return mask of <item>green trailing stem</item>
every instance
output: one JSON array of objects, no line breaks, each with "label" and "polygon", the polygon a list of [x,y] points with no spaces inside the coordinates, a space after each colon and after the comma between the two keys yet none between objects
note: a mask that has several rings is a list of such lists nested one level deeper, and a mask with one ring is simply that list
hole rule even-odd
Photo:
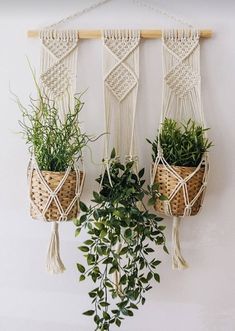
[{"label": "green trailing stem", "polygon": [[[80,201],[82,215],[75,222],[77,228],[75,233],[79,235],[82,229],[88,233],[88,239],[78,247],[83,252],[86,264],[79,262],[77,266],[80,276],[80,282],[90,278],[94,283],[94,287],[89,293],[93,305],[92,309],[88,310],[84,314],[93,318],[95,325],[95,330],[110,330],[112,325],[120,326],[126,316],[133,316],[136,309],[145,302],[145,295],[152,287],[152,281],[160,282],[160,277],[157,269],[161,261],[157,259],[157,248],[161,247],[167,252],[164,233],[165,226],[161,225],[162,219],[150,212],[143,203],[143,199],[147,196],[150,204],[154,203],[157,194],[156,187],[150,187],[144,188],[144,168],[137,175],[133,169],[133,162],[123,164],[115,160],[115,151],[113,151],[109,163],[111,184],[107,171],[96,180],[101,186],[100,192],[93,192],[92,205],[89,206]],[[119,281],[115,283],[113,275],[119,273]]]}]

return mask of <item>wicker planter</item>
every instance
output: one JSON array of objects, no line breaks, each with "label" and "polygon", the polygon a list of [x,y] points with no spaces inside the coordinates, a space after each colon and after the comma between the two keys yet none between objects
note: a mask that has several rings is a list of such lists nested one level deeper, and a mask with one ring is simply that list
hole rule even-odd
[{"label": "wicker planter", "polygon": [[[155,182],[159,184],[159,191],[166,196],[169,197],[179,182],[164,166],[160,164],[157,168],[157,172],[155,178]],[[189,199],[190,203],[194,199],[200,190],[203,183],[203,179],[205,170],[202,166],[193,176],[190,180],[187,181],[187,187]],[[173,216],[184,216],[185,206],[186,208],[182,186],[179,191],[175,195],[170,202],[171,210]],[[194,172],[196,168],[194,167],[172,166],[172,167],[177,174],[184,179]],[[201,207],[202,201],[202,197],[203,193],[201,193],[191,209],[191,215],[196,215],[199,211]],[[160,213],[166,214],[166,210],[164,207],[165,202],[158,199],[155,205],[155,210]]]},{"label": "wicker planter", "polygon": [[[31,199],[36,206],[40,212],[42,212],[48,199],[49,195],[48,191],[35,170],[33,170],[31,181]],[[63,185],[57,194],[57,195],[64,212],[67,209],[74,198],[76,190],[77,179],[75,171],[71,171]],[[54,191],[64,177],[65,172],[61,172],[41,171],[42,176],[50,188]],[[46,212],[45,217],[47,221],[58,221],[61,215],[61,214],[54,200],[53,199]],[[78,211],[78,203],[75,203],[70,212],[66,220],[70,220],[77,217]],[[35,209],[31,203],[30,209],[30,213],[32,218],[37,219],[38,215],[36,208]],[[82,178],[84,173],[80,172],[80,181]]]}]

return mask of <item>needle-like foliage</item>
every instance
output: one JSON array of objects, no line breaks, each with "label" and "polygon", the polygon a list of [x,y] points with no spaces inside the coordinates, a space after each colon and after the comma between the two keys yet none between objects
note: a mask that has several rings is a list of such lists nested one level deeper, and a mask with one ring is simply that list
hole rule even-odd
[{"label": "needle-like foliage", "polygon": [[[193,120],[189,120],[186,124],[182,123],[178,123],[176,120],[166,118],[162,124],[160,135],[160,144],[162,148],[164,157],[167,162],[172,165],[179,166],[185,166],[194,167],[198,166],[201,161],[203,154],[208,151],[212,147],[212,143],[209,139],[205,137],[205,132],[209,128],[204,128]],[[152,156],[153,162],[156,159],[158,151],[158,137],[156,137],[154,141],[146,140],[152,145],[152,149],[153,153]]]}]

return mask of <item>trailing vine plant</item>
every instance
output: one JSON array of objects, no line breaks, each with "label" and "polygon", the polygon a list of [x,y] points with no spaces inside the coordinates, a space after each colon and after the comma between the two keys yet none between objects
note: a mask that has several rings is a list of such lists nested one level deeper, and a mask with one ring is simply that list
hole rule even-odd
[{"label": "trailing vine plant", "polygon": [[157,192],[157,185],[144,189],[145,180],[143,179],[144,169],[140,170],[137,175],[134,170],[134,162],[129,162],[124,165],[115,159],[115,150],[113,150],[109,164],[109,171],[105,171],[96,181],[100,184],[100,192],[93,192],[93,205],[89,206],[80,201],[80,207],[83,214],[75,222],[77,227],[75,235],[79,235],[83,228],[87,231],[89,237],[79,248],[84,254],[86,261],[86,268],[82,263],[78,263],[77,267],[80,274],[80,281],[91,278],[95,285],[89,293],[93,306],[91,310],[85,311],[84,315],[91,316],[96,324],[95,330],[110,330],[111,325],[114,324],[120,327],[123,320],[126,316],[132,316],[139,305],[145,303],[145,295],[152,287],[152,279],[160,283],[160,278],[157,268],[161,261],[156,258],[156,246],[160,246],[167,252],[164,233],[165,226],[161,225],[162,219],[147,210],[143,200],[147,196],[149,205],[154,204],[157,196],[161,199],[166,199]]}]

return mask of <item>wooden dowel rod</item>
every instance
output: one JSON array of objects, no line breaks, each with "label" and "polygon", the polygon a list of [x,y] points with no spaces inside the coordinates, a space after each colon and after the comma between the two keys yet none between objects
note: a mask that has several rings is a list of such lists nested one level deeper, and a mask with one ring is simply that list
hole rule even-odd
[{"label": "wooden dowel rod", "polygon": [[[101,38],[102,35],[102,31],[100,30],[78,30],[78,35],[80,39],[97,39]],[[141,30],[141,38],[148,39],[154,39],[161,38],[162,36],[162,30]],[[208,38],[212,37],[213,32],[209,29],[202,29],[204,30],[200,30],[200,37],[204,38]],[[39,31],[35,30],[29,30],[27,33],[28,37],[30,38],[34,38],[39,37]]]}]

